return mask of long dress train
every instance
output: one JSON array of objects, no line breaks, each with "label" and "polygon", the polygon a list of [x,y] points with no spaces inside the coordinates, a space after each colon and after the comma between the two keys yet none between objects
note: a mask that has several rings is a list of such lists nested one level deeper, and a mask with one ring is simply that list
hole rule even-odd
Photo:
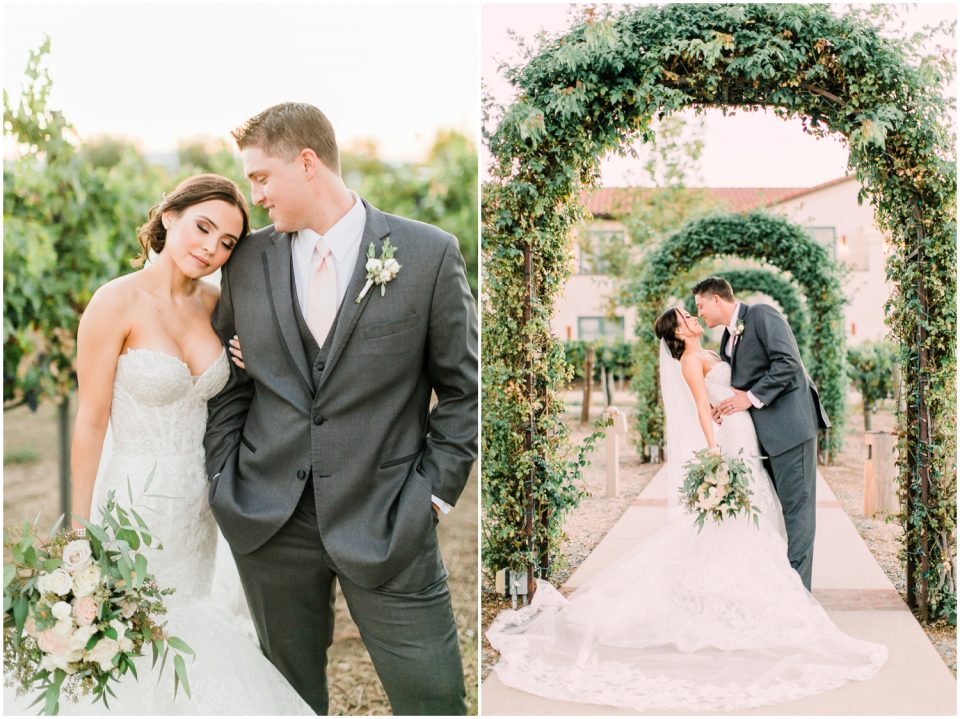
[{"label": "long dress train", "polygon": [[[733,710],[794,700],[835,688],[850,680],[866,680],[872,678],[887,659],[886,647],[850,637],[839,631],[788,563],[781,508],[760,459],[756,434],[748,412],[727,416],[717,431],[717,441],[725,455],[742,453],[752,471],[751,491],[762,512],[759,529],[743,516],[716,524],[709,520],[699,534],[689,514],[676,519],[566,599],[550,585],[541,581],[530,607],[501,612],[486,634],[502,658],[493,669],[505,684],[537,695],[574,702],[591,703],[642,710]],[[720,362],[704,378],[713,404],[731,395],[729,365]]]}]

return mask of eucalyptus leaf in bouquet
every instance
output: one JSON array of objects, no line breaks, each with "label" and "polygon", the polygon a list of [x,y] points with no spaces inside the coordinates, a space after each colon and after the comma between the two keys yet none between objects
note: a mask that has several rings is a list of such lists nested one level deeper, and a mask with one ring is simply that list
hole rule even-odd
[{"label": "eucalyptus leaf in bouquet", "polygon": [[42,703],[42,714],[57,715],[62,697],[73,701],[90,694],[109,708],[109,697],[115,696],[111,687],[128,673],[138,680],[134,659],[151,651],[153,664],[161,660],[160,677],[172,650],[174,671],[174,698],[181,686],[190,695],[184,655],[195,654],[186,642],[165,632],[165,598],[176,590],[162,587],[149,571],[147,558],[140,550],[147,547],[160,548],[142,517],[132,507],[122,508],[111,491],[100,510],[101,519],[97,524],[80,519],[86,530],[62,529],[54,534],[58,521],[45,541],[40,538],[35,523],[24,523],[18,539],[5,536],[5,546],[12,561],[4,565],[4,656],[6,684],[14,686],[18,693],[39,692],[32,706]]}]

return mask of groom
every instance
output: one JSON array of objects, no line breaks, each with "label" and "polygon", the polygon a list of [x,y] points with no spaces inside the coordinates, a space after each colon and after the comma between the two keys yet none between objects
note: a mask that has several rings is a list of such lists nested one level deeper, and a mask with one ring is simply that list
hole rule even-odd
[{"label": "groom", "polygon": [[772,307],[764,304],[746,305],[736,301],[730,284],[722,278],[710,277],[696,284],[693,291],[699,315],[710,328],[725,326],[720,347],[721,358],[731,365],[734,395],[713,408],[715,422],[734,412],[750,410],[766,466],[782,505],[788,540],[788,557],[792,567],[798,572],[807,590],[811,590],[816,501],[816,444],[818,431],[830,426],[818,393],[801,360],[795,338],[784,317]]},{"label": "groom", "polygon": [[[457,240],[435,227],[381,212],[344,186],[333,128],[322,112],[308,104],[285,103],[267,109],[234,131],[255,202],[266,208],[274,224],[240,240],[223,272],[214,325],[222,340],[238,334],[245,370],[235,369],[226,390],[210,401],[205,443],[210,505],[235,558],[263,651],[318,714],[327,712],[326,654],[334,633],[335,579],[339,585],[396,714],[464,714],[466,709],[461,656],[436,530],[440,512],[457,503],[477,452],[477,318]],[[368,250],[384,271],[372,271]]]}]

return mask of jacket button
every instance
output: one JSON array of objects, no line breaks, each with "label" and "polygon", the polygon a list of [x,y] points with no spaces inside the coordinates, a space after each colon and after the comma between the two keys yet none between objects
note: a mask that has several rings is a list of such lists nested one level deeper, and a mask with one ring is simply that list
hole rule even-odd
[{"label": "jacket button", "polygon": [[324,370],[325,366],[325,362],[323,361],[318,361],[316,364],[316,369],[321,372]]},{"label": "jacket button", "polygon": [[315,416],[313,421],[315,425],[321,425],[325,422],[325,418],[321,416]]},{"label": "jacket button", "polygon": [[300,480],[305,480],[307,477],[307,473],[305,470],[301,469],[297,471],[297,478]]}]

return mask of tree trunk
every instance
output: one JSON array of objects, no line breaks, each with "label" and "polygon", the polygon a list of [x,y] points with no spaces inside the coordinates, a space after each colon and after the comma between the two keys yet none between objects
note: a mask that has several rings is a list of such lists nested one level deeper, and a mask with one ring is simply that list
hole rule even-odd
[{"label": "tree trunk", "polygon": [[[531,461],[524,488],[525,503],[524,534],[528,550],[532,556],[535,548],[535,535],[534,522],[535,510],[534,487],[536,468],[536,461]],[[529,327],[532,321],[533,286],[532,253],[529,243],[524,249],[525,292],[524,319],[525,326]],[[525,433],[524,447],[529,454],[532,450],[534,433],[536,428],[536,416],[533,407],[531,406],[528,428]],[[528,360],[526,388],[527,397],[532,403],[534,398],[535,380],[532,360]],[[533,562],[527,568],[527,602],[532,601],[536,588]]]},{"label": "tree trunk", "polygon": [[71,489],[70,458],[70,398],[66,395],[58,405],[59,470],[60,496],[60,505],[61,513],[64,517],[61,527],[69,528],[71,523],[71,506],[72,502]]},{"label": "tree trunk", "polygon": [[581,425],[585,425],[589,422],[590,406],[590,401],[592,392],[593,374],[593,368],[595,357],[595,349],[589,346],[586,351],[586,355],[584,371],[584,380],[583,399],[581,417]]}]

